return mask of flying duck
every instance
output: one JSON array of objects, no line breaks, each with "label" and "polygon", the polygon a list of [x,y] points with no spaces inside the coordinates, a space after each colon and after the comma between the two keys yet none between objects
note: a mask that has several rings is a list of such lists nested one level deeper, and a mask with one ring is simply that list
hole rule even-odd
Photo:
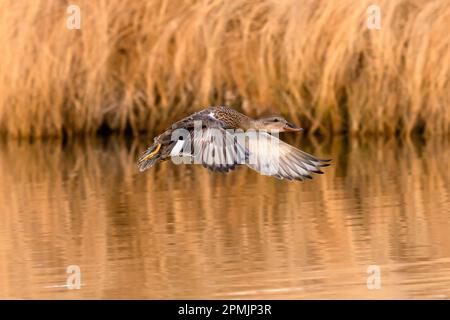
[{"label": "flying duck", "polygon": [[298,132],[304,130],[290,123],[280,116],[276,116],[253,119],[227,106],[212,106],[195,113],[175,123],[161,134],[154,138],[154,142],[138,160],[138,167],[140,171],[147,170],[158,162],[170,159],[175,159],[180,163],[198,163],[213,171],[220,172],[227,172],[233,170],[239,165],[244,164],[261,174],[289,180],[298,180],[302,181],[306,178],[312,179],[312,173],[322,174],[321,168],[329,165],[329,160],[321,159],[300,150],[278,139],[277,134],[281,132]]}]

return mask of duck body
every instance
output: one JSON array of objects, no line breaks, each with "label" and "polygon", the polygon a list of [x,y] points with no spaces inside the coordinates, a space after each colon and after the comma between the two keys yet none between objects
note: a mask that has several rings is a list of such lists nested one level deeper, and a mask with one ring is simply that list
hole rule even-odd
[{"label": "duck body", "polygon": [[[225,172],[233,170],[240,164],[244,164],[264,175],[274,176],[280,179],[299,180],[306,178],[311,178],[311,173],[323,173],[319,168],[329,165],[327,160],[319,159],[275,138],[272,133],[284,131],[302,131],[281,117],[271,117],[259,119],[253,119],[231,108],[224,106],[212,106],[195,113],[175,123],[161,134],[154,138],[153,143],[139,159],[138,164],[140,171],[145,171],[160,161],[164,161],[176,157],[183,156],[187,159],[195,159],[194,163],[199,163],[212,171]],[[253,135],[248,135],[244,132],[252,131]],[[245,135],[244,140],[237,137]],[[257,144],[258,148],[250,147]],[[268,133],[269,129],[272,134]]]}]

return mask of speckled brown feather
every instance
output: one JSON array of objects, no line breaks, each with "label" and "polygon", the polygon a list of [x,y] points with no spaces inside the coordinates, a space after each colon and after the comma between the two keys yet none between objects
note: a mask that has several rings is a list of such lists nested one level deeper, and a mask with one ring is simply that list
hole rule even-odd
[{"label": "speckled brown feather", "polygon": [[214,114],[215,119],[219,121],[216,125],[218,125],[225,129],[247,129],[248,124],[251,120],[250,118],[243,114],[235,110],[225,106],[212,106],[191,115],[173,124],[167,131],[174,130],[180,128],[191,129],[194,125],[194,121],[203,121],[208,122],[208,120],[211,120],[210,115],[211,113]]},{"label": "speckled brown feather", "polygon": [[250,118],[245,115],[230,108],[223,106],[218,106],[216,107],[211,107],[205,110],[205,113],[208,114],[212,112],[217,119],[218,120],[222,121],[227,124],[229,128],[238,129],[247,129],[247,123],[249,122]]}]

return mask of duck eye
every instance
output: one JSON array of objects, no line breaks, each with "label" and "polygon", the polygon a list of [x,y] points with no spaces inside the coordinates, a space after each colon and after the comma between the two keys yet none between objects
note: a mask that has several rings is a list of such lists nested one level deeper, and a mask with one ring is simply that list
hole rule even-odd
[{"label": "duck eye", "polygon": [[279,122],[279,119],[276,118],[272,121],[276,122]]}]

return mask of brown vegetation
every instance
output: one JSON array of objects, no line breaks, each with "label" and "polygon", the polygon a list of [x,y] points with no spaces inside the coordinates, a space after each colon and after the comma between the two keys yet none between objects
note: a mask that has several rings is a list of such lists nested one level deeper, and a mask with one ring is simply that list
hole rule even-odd
[{"label": "brown vegetation", "polygon": [[137,1],[115,0],[104,1],[78,0],[81,11],[81,30],[67,30],[66,25],[68,1],[5,0],[0,3],[0,131],[13,136],[38,136],[96,132],[102,128],[123,131],[129,128],[135,133],[144,130],[159,130],[171,121],[210,104],[228,104],[256,116],[267,109],[281,113],[309,128],[310,132],[397,133],[408,134],[415,130],[431,134],[450,132],[450,8],[448,0],[378,0],[382,12],[381,30],[369,30],[366,26],[370,1],[336,0],[285,0]]}]

